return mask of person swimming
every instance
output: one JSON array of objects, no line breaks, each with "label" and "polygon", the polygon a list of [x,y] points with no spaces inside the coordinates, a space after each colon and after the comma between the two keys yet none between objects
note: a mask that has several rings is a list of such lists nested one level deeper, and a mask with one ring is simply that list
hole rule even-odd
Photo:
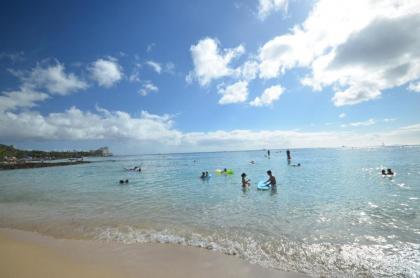
[{"label": "person swimming", "polygon": [[204,179],[206,177],[206,173],[204,172],[203,171],[200,177],[200,178]]},{"label": "person swimming", "polygon": [[248,179],[246,179],[246,174],[244,173],[241,174],[242,182],[242,187],[248,187],[252,184],[250,184],[250,180]]},{"label": "person swimming", "polygon": [[293,167],[300,167],[302,165],[299,163],[297,164],[290,165]]},{"label": "person swimming", "polygon": [[253,159],[252,161],[251,159],[250,164],[255,164],[256,163]]},{"label": "person swimming", "polygon": [[381,170],[382,175],[387,175],[386,171],[384,170],[386,169],[382,169],[382,172]]},{"label": "person swimming", "polygon": [[209,177],[209,174],[207,170],[205,173],[205,177]]},{"label": "person swimming", "polygon": [[269,184],[273,187],[276,186],[276,180],[275,176],[272,175],[272,171],[270,169],[269,171],[268,169],[267,174],[269,177],[269,179],[264,183]]}]

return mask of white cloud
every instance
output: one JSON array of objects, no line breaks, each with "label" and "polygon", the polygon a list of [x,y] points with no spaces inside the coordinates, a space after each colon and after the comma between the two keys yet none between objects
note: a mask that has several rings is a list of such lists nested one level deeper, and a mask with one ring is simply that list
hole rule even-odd
[{"label": "white cloud", "polygon": [[258,74],[259,66],[258,62],[252,60],[248,60],[250,61],[247,61],[242,65],[240,69],[242,78],[246,80],[252,80],[256,78]]},{"label": "white cloud", "polygon": [[[163,149],[171,151],[206,151],[260,149],[269,146],[273,148],[298,147],[338,147],[343,145],[350,146],[364,146],[379,145],[385,141],[387,145],[396,144],[420,144],[420,124],[414,124],[389,131],[376,133],[372,132],[363,133],[353,132],[308,132],[292,130],[262,130],[258,131],[246,130],[234,130],[224,131],[220,130],[208,132],[182,132],[175,129],[173,119],[170,115],[155,115],[144,111],[137,117],[121,111],[111,111],[101,108],[94,112],[85,112],[73,107],[61,113],[51,113],[45,116],[37,112],[31,111],[24,111],[19,113],[11,112],[4,112],[0,118],[0,140],[11,139],[15,141],[30,140],[111,140],[122,143],[132,139],[135,143],[137,152],[159,152]],[[149,142],[152,148],[142,149],[137,148],[145,142]]]},{"label": "white cloud", "polygon": [[44,93],[38,92],[26,87],[22,87],[16,91],[4,92],[0,97],[0,116],[4,111],[14,110],[18,108],[29,108],[35,106],[37,102],[46,100],[49,96]]},{"label": "white cloud", "polygon": [[372,118],[369,119],[365,121],[355,122],[353,122],[346,124],[341,125],[341,127],[349,127],[347,126],[355,127],[366,126],[370,126],[376,124],[376,121]]},{"label": "white cloud", "polygon": [[258,9],[258,15],[261,20],[263,20],[269,15],[274,12],[282,10],[287,11],[288,4],[288,0],[259,0]]},{"label": "white cloud", "polygon": [[146,52],[148,53],[152,52],[153,48],[157,45],[155,43],[151,43],[149,44],[148,44],[146,48]]},{"label": "white cloud", "polygon": [[175,64],[173,62],[169,62],[165,64],[165,72],[169,73],[170,74],[174,74],[175,72]]},{"label": "white cloud", "polygon": [[278,100],[280,96],[284,91],[283,87],[279,85],[275,85],[277,86],[272,86],[264,90],[263,94],[259,97],[257,97],[252,101],[250,103],[251,106],[257,106],[255,107],[265,106],[269,105]]},{"label": "white cloud", "polygon": [[383,90],[400,86],[420,78],[420,36],[420,2],[412,0],[403,1],[391,0],[384,1],[368,0],[342,1],[328,0],[319,0],[315,5],[309,15],[303,23],[294,27],[289,33],[274,38],[261,47],[259,53],[261,78],[274,78],[294,67],[302,67],[311,69],[310,74],[302,79],[302,84],[312,87],[316,90],[320,90],[327,85],[337,89],[333,101],[336,106],[349,105],[378,98]]},{"label": "white cloud", "polygon": [[65,68],[63,64],[58,63],[55,65],[45,67],[39,66],[39,65],[32,70],[29,75],[25,75],[19,74],[21,79],[25,85],[23,86],[27,87],[41,89],[46,89],[50,94],[66,95],[77,91],[84,90],[88,87],[87,83],[79,79],[75,74],[71,73],[65,74]]},{"label": "white cloud", "polygon": [[408,90],[415,92],[420,92],[420,81],[416,81],[418,82],[413,82],[409,84]]},{"label": "white cloud", "polygon": [[218,40],[210,38],[204,38],[195,45],[192,45],[190,49],[194,66],[194,70],[187,75],[186,80],[191,82],[193,79],[197,79],[200,85],[203,86],[207,85],[213,80],[220,79],[218,78],[229,76],[236,74],[236,71],[229,66],[232,60],[240,56],[245,52],[245,48],[241,45],[235,48],[225,49],[220,49],[220,44]]},{"label": "white cloud", "polygon": [[139,82],[141,81],[140,76],[140,72],[141,64],[139,63],[134,63],[134,65],[132,69],[131,73],[128,77],[129,82]]},{"label": "white cloud", "polygon": [[332,100],[336,106],[352,105],[355,104],[374,99],[380,97],[381,93],[374,85],[365,83],[366,84],[361,84],[352,86],[343,91],[336,92]]},{"label": "white cloud", "polygon": [[339,118],[345,118],[347,116],[346,113],[341,113],[340,115],[339,113]]},{"label": "white cloud", "polygon": [[385,118],[384,117],[383,122],[387,123],[396,121],[398,119],[394,118]]},{"label": "white cloud", "polygon": [[131,82],[140,82],[140,74],[138,70],[133,70],[133,71],[130,75],[128,79]]},{"label": "white cloud", "polygon": [[10,72],[18,77],[21,83],[18,90],[2,92],[0,96],[0,112],[15,110],[19,108],[30,108],[36,106],[36,103],[43,101],[49,98],[51,94],[65,95],[88,88],[88,84],[81,80],[74,73],[66,73],[64,65],[57,62],[56,64],[47,66],[39,64],[29,72],[9,70]]},{"label": "white cloud", "polygon": [[90,70],[91,75],[92,79],[96,81],[100,86],[108,88],[112,86],[122,79],[123,75],[122,68],[118,63],[118,61],[114,58],[110,57],[106,59],[99,59],[92,63]]},{"label": "white cloud", "polygon": [[162,66],[158,63],[154,61],[150,61],[152,60],[146,62],[146,64],[152,68],[156,73],[160,74],[162,70]]},{"label": "white cloud", "polygon": [[159,88],[150,81],[146,81],[143,85],[139,92],[141,96],[146,96],[151,92],[158,92],[159,90]]},{"label": "white cloud", "polygon": [[37,112],[28,112],[16,113],[8,112],[2,115],[0,119],[0,130],[1,138],[35,139],[52,140],[70,140],[113,139],[131,139],[151,141],[172,144],[177,142],[176,138],[180,136],[180,132],[172,129],[172,118],[167,115],[160,116],[147,113],[144,110],[139,117],[133,117],[126,113],[121,111],[111,112],[102,108],[98,109],[97,113],[85,112],[73,107],[62,113],[54,113],[44,116]]},{"label": "white cloud", "polygon": [[240,81],[228,86],[219,88],[219,92],[222,96],[219,101],[219,104],[229,104],[245,102],[247,100],[248,94],[248,82],[246,81]]}]

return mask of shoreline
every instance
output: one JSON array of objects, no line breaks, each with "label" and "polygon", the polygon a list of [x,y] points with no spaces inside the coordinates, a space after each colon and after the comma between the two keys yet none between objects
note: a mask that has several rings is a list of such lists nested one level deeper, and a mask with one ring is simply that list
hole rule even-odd
[{"label": "shoreline", "polygon": [[0,170],[6,170],[25,169],[42,168],[49,167],[66,166],[82,164],[91,163],[90,161],[68,161],[64,162],[31,162],[27,163],[7,164],[0,164]]},{"label": "shoreline", "polygon": [[22,278],[31,277],[35,278],[48,277],[98,277],[109,278],[132,277],[242,277],[284,277],[288,278],[307,277],[303,274],[285,272],[248,263],[239,258],[199,248],[166,244],[139,244],[125,245],[121,243],[88,240],[58,239],[32,232],[4,228],[0,228],[0,276],[7,278],[11,277]]}]

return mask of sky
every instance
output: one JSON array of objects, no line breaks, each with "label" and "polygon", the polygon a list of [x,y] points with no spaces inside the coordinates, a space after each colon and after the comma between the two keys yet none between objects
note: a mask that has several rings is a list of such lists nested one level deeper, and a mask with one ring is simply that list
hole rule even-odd
[{"label": "sky", "polygon": [[420,2],[416,0],[342,0],[269,0],[157,1],[7,1],[0,11],[0,143],[11,144],[21,148],[51,150],[88,149],[109,146],[115,154],[128,154],[314,147],[366,146],[404,144],[420,144]]}]

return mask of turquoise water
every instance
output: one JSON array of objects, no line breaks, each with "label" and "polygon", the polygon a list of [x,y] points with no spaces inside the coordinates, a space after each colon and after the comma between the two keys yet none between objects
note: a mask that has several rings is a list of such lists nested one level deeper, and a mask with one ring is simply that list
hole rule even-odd
[{"label": "turquoise water", "polygon": [[[201,247],[239,256],[248,261],[268,267],[320,276],[420,277],[420,147],[387,147],[366,149],[308,149],[292,150],[292,164],[300,162],[302,167],[288,166],[284,151],[272,150],[269,160],[262,151],[154,155],[112,157],[98,160],[94,163],[73,166],[5,171],[0,171],[0,226],[35,231],[56,237],[119,241],[128,244],[147,242],[173,243]],[[276,177],[278,184],[275,190],[258,191],[255,186],[269,168]],[[253,182],[250,190],[242,191],[239,175],[244,171]],[[393,178],[384,178],[379,174],[382,167],[391,168],[398,174]],[[234,175],[218,176],[213,170],[224,167],[234,169]],[[131,167],[142,164],[143,173],[124,171],[124,167]],[[213,174],[209,180],[203,181],[197,177],[206,169]],[[119,185],[119,179],[129,179],[129,184]],[[249,164],[254,159],[257,164]]]}]

